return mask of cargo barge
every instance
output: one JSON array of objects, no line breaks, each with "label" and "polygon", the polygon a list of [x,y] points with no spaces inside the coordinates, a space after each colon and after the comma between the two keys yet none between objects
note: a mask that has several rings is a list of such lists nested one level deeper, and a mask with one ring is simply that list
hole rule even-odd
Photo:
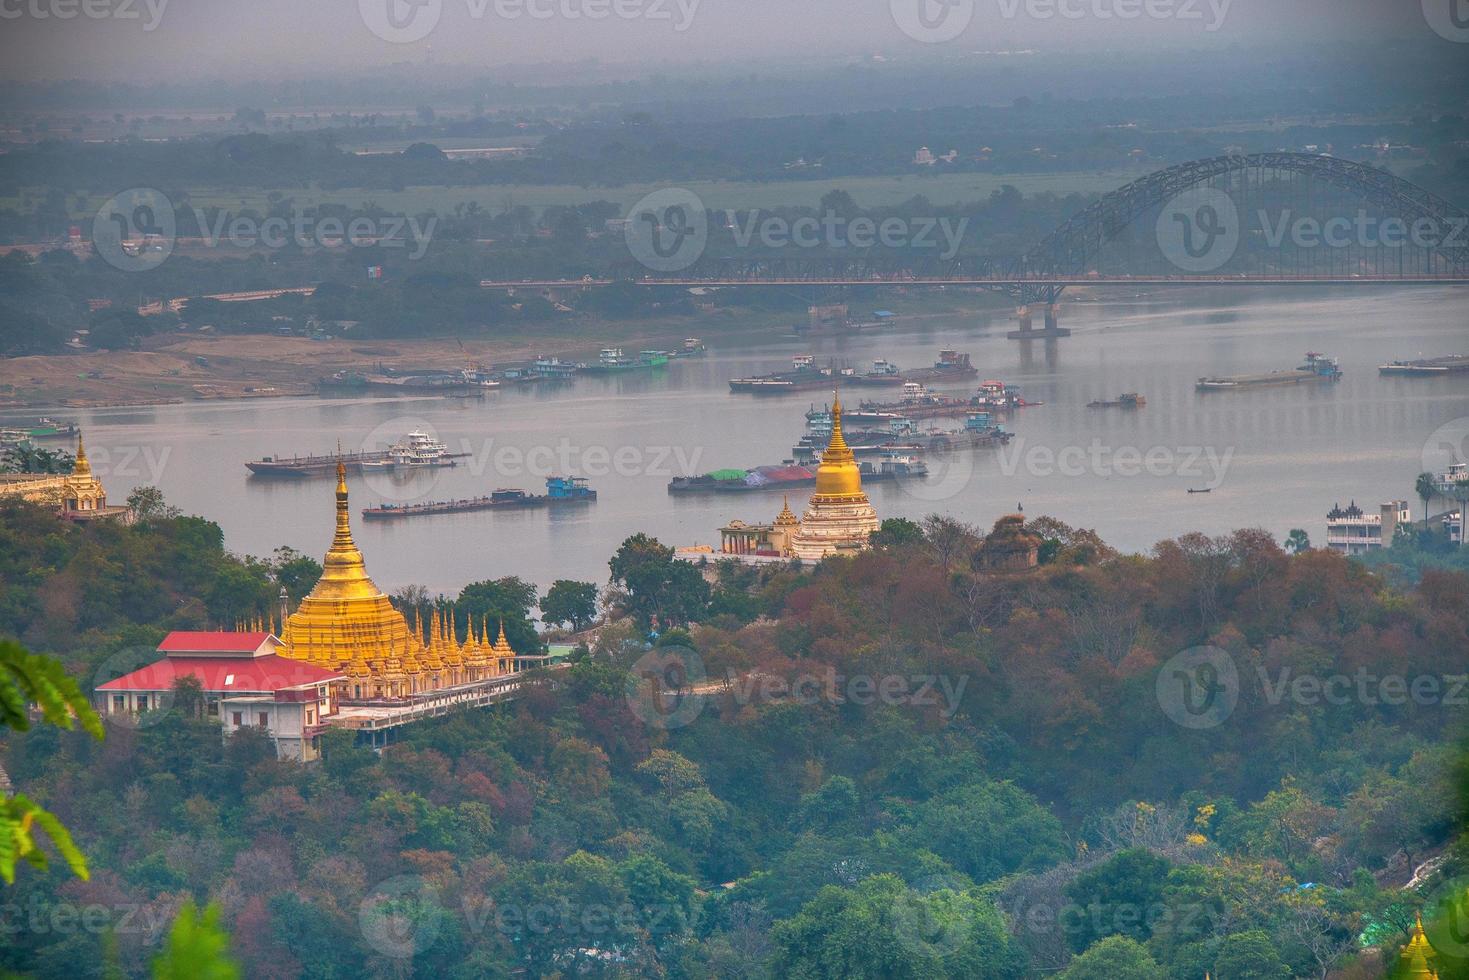
[{"label": "cargo barge", "polygon": [[[751,470],[737,469],[718,470],[699,476],[674,478],[667,486],[669,494],[690,493],[734,493],[789,490],[816,486],[816,469],[814,465],[809,466],[787,463],[780,466],[761,466]],[[920,460],[900,455],[884,457],[875,464],[869,461],[858,462],[863,482],[898,479],[903,477],[922,478],[928,474],[927,466]]]},{"label": "cargo barge", "polygon": [[653,350],[640,351],[636,357],[625,356],[622,348],[605,348],[600,351],[598,361],[593,363],[578,364],[576,370],[581,373],[594,374],[618,373],[635,370],[662,367],[668,364],[669,356],[666,352]]},{"label": "cargo barge", "polygon": [[1435,376],[1465,372],[1469,372],[1469,355],[1457,354],[1408,361],[1396,360],[1379,366],[1379,375],[1392,376]]},{"label": "cargo barge", "polygon": [[851,368],[835,369],[831,367],[820,368],[815,365],[814,355],[804,354],[793,357],[791,371],[767,375],[733,379],[728,382],[732,393],[783,394],[791,392],[830,387],[835,379],[850,380],[854,373]]},{"label": "cargo barge", "polygon": [[1219,377],[1200,377],[1196,384],[1196,390],[1201,392],[1238,390],[1250,388],[1289,386],[1298,384],[1332,382],[1340,380],[1342,374],[1336,360],[1318,352],[1307,352],[1305,363],[1293,370],[1244,375]]},{"label": "cargo barge", "polygon": [[1143,395],[1136,393],[1124,393],[1114,400],[1097,400],[1087,403],[1087,408],[1106,408],[1117,407],[1127,409],[1136,409],[1142,407],[1147,403]]},{"label": "cargo barge", "polygon": [[911,382],[962,380],[978,376],[978,370],[972,366],[969,354],[958,352],[952,349],[940,350],[939,360],[930,368],[907,370],[901,370],[893,363],[884,359],[874,359],[872,371],[846,379],[849,383],[861,385],[895,386]]},{"label": "cargo barge", "polygon": [[429,515],[472,512],[497,509],[538,508],[595,502],[598,492],[589,488],[585,479],[553,477],[547,480],[547,494],[534,495],[520,489],[499,489],[486,496],[445,501],[435,501],[407,504],[384,504],[362,510],[363,517],[370,520],[395,519]]},{"label": "cargo barge", "polygon": [[[265,477],[281,477],[298,478],[334,474],[339,463],[349,471],[360,472],[365,468],[370,469],[395,465],[395,447],[386,450],[286,457],[268,456],[245,464],[252,474]],[[431,465],[442,466],[456,465],[453,460],[469,456],[469,453],[445,453]]]},{"label": "cargo barge", "polygon": [[886,403],[863,401],[856,411],[844,412],[844,419],[858,421],[881,415],[899,415],[914,419],[945,417],[967,417],[971,412],[986,411],[997,414],[1006,414],[1023,407],[1034,407],[1044,403],[1028,401],[1021,396],[1017,387],[998,381],[984,381],[974,396],[966,398],[933,394],[917,382],[905,382],[901,401]]}]

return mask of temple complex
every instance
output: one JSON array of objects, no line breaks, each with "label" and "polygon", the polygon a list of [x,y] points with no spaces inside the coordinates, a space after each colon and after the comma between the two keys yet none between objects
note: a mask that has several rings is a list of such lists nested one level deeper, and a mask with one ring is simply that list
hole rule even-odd
[{"label": "temple complex", "polygon": [[1041,538],[1026,528],[1024,514],[1004,515],[996,521],[990,534],[986,536],[976,553],[975,562],[979,569],[992,572],[1004,572],[1027,571],[1037,567]]},{"label": "temple complex", "polygon": [[722,545],[717,553],[706,546],[678,548],[675,556],[683,560],[701,562],[711,558],[730,558],[753,563],[783,561],[817,562],[831,555],[852,553],[868,547],[871,533],[879,529],[879,520],[861,485],[860,468],[842,433],[842,405],[837,397],[832,408],[832,433],[817,470],[815,490],[801,519],[790,509],[788,496],[773,523],[752,525],[738,519],[720,529]]},{"label": "temple complex", "polygon": [[791,552],[802,560],[817,561],[834,554],[848,553],[867,548],[871,533],[879,529],[878,518],[861,486],[860,470],[854,455],[845,442],[842,429],[842,407],[838,396],[832,407],[832,433],[827,449],[823,452],[817,474],[816,490],[791,539]]},{"label": "temple complex", "polygon": [[128,506],[108,506],[105,488],[92,471],[82,439],[79,434],[73,470],[68,474],[0,474],[0,498],[17,497],[33,503],[56,507],[60,516],[73,520],[118,519],[131,520],[132,512]]},{"label": "temple complex", "polygon": [[346,679],[341,696],[344,700],[395,699],[499,677],[514,670],[515,658],[501,623],[498,638],[491,642],[488,623],[468,623],[464,640],[459,640],[452,609],[442,614],[436,609],[426,625],[417,616],[411,625],[369,577],[363,556],[352,539],[345,471],[339,463],[336,493],[336,527],[333,541],[325,557],[321,579],[292,614],[282,608],[284,621],[280,628],[281,656],[342,674]]}]

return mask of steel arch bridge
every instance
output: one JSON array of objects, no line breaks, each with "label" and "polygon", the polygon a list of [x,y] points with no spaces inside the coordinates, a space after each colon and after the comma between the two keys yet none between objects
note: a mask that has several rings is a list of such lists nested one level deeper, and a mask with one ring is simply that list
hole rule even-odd
[{"label": "steel arch bridge", "polygon": [[[720,286],[799,285],[826,287],[889,285],[945,285],[982,287],[1006,291],[1022,304],[1053,303],[1068,285],[1119,282],[1136,285],[1201,283],[1241,285],[1287,283],[1469,283],[1469,213],[1400,177],[1368,165],[1317,154],[1278,152],[1222,156],[1189,162],[1159,170],[1108,193],[1063,223],[1023,255],[1009,259],[962,255],[951,260],[874,250],[838,255],[786,248],[779,254],[705,256],[683,271],[659,275],[632,261],[621,263],[609,277],[577,280],[511,281],[482,280],[485,288],[570,289],[629,283],[645,286]],[[1438,243],[1430,247],[1378,247],[1379,252],[1397,262],[1367,265],[1369,249],[1316,250],[1306,262],[1296,255],[1261,258],[1257,268],[1210,273],[1100,274],[1096,266],[1105,246],[1120,239],[1145,215],[1166,206],[1179,195],[1217,181],[1232,185],[1231,197],[1246,203],[1256,199],[1321,204],[1312,185],[1324,184],[1412,228],[1424,220],[1437,230]],[[1245,239],[1247,259],[1253,243]]]}]

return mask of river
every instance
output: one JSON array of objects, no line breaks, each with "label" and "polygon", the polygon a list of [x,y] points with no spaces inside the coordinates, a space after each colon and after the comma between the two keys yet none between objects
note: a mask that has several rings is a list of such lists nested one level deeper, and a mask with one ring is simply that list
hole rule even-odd
[{"label": "river", "polygon": [[[458,467],[397,478],[379,474],[350,478],[355,534],[377,583],[388,591],[410,583],[451,595],[471,581],[517,574],[544,587],[559,578],[605,582],[608,558],[627,535],[644,530],[668,544],[718,544],[718,527],[734,518],[768,522],[782,506],[779,493],[671,497],[664,488],[674,474],[781,462],[803,430],[803,413],[823,392],[764,398],[729,393],[728,378],[784,368],[792,355],[806,352],[864,369],[878,356],[911,368],[930,364],[943,346],[969,352],[984,377],[1018,384],[1027,399],[1045,404],[1020,410],[1006,424],[1017,436],[1008,447],[929,458],[935,472],[923,483],[872,485],[868,492],[881,518],[943,513],[984,526],[1016,508],[1098,530],[1112,545],[1134,552],[1190,530],[1216,534],[1247,526],[1266,527],[1278,537],[1299,526],[1323,544],[1327,509],[1353,499],[1372,513],[1380,501],[1405,497],[1421,517],[1413,479],[1469,426],[1469,374],[1433,379],[1382,378],[1375,366],[1389,359],[1469,352],[1465,292],[1451,287],[1270,291],[1236,288],[1066,302],[1061,321],[1074,335],[1051,343],[1007,341],[1008,317],[932,318],[841,338],[727,338],[707,328],[708,355],[675,362],[663,370],[578,379],[573,385],[501,390],[481,399],[381,398],[275,399],[57,413],[82,423],[94,467],[118,502],[137,484],[156,483],[171,504],[220,523],[231,551],[265,556],[281,544],[320,557],[332,538],[333,480],[265,480],[249,476],[243,462],[260,456],[386,445],[412,428],[424,428],[471,457]],[[377,502],[474,496],[502,486],[541,492],[545,474],[564,470],[589,477],[600,499],[586,507],[469,513],[366,524],[358,512]],[[1199,376],[1294,368],[1308,348],[1338,357],[1345,376],[1339,383],[1200,395],[1193,386]],[[1088,409],[1086,402],[1134,390],[1148,399],[1141,410]],[[888,390],[865,388],[848,392],[848,402]],[[974,381],[937,389],[971,393]],[[798,514],[810,491],[790,497]]]}]

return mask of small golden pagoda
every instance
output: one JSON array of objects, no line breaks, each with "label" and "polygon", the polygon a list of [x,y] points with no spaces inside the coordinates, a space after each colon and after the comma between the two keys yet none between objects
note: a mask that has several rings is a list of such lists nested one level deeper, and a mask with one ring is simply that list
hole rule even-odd
[{"label": "small golden pagoda", "polygon": [[368,576],[362,554],[353,541],[344,465],[337,465],[335,536],[323,562],[323,574],[314,588],[285,621],[279,634],[284,646],[280,654],[347,675],[346,698],[396,698],[494,677],[502,673],[496,659],[469,655],[457,641],[453,612],[433,611],[425,641],[424,625],[417,613],[412,626]]},{"label": "small golden pagoda", "polygon": [[1400,954],[1398,976],[1410,980],[1438,980],[1438,974],[1431,962],[1438,956],[1426,936],[1420,914],[1416,919],[1414,931],[1409,941]]},{"label": "small golden pagoda", "polygon": [[851,450],[845,442],[842,429],[842,408],[839,397],[835,395],[832,410],[832,434],[817,471],[815,492],[791,539],[791,552],[799,559],[816,561],[833,554],[853,552],[868,547],[870,534],[879,528],[878,518],[861,486],[860,469]]},{"label": "small golden pagoda", "polygon": [[104,486],[94,474],[87,456],[83,439],[79,432],[73,470],[68,474],[0,474],[0,497],[13,496],[35,503],[57,507],[61,516],[73,520],[91,520],[101,518],[131,520],[133,515],[127,506],[108,506]]}]

